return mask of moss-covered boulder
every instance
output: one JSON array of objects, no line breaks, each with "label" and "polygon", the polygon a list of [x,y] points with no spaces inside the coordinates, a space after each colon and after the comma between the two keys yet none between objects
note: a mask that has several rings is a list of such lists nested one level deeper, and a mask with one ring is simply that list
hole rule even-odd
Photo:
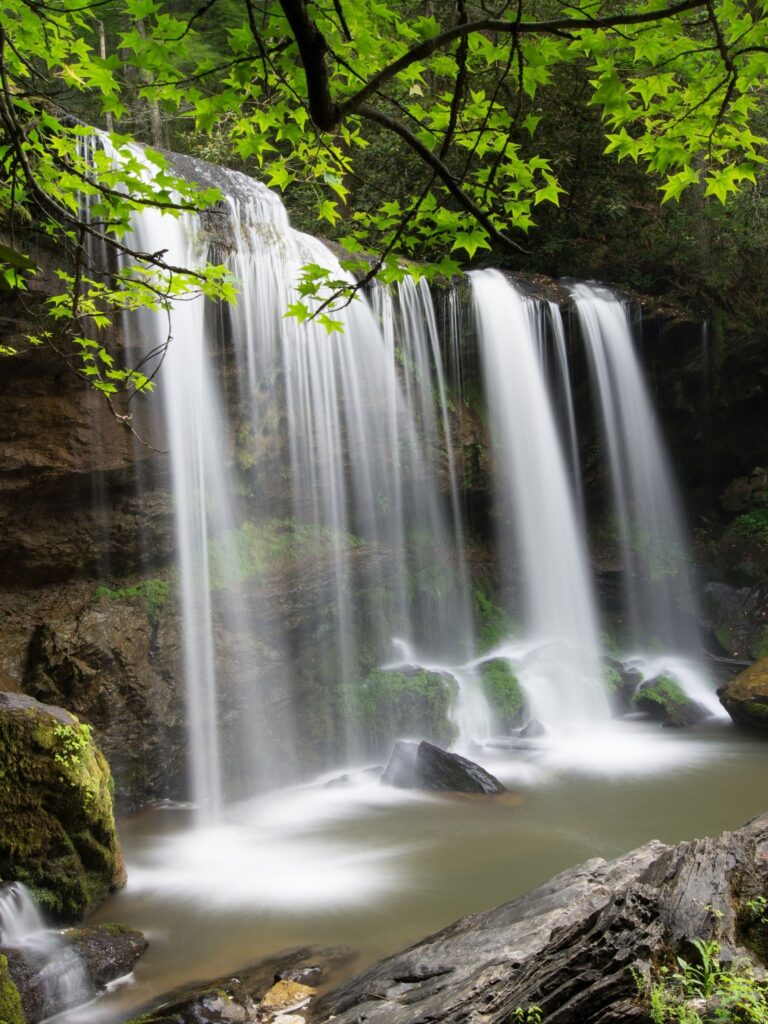
[{"label": "moss-covered boulder", "polygon": [[639,670],[605,655],[602,659],[602,667],[603,681],[614,715],[623,716],[633,709],[633,698],[643,680],[642,674]]},{"label": "moss-covered boulder", "polygon": [[495,729],[501,733],[508,734],[522,725],[526,714],[526,702],[521,686],[509,662],[504,659],[494,659],[482,664],[480,669],[484,693],[493,715]]},{"label": "moss-covered boulder", "polygon": [[25,1020],[22,1003],[21,996],[10,974],[6,956],[0,955],[0,1024],[25,1024]]},{"label": "moss-covered boulder", "polygon": [[79,919],[125,881],[125,870],[118,842],[113,813],[113,784],[108,764],[93,741],[90,728],[68,712],[20,694],[0,693],[0,878],[22,881],[32,890],[39,903],[57,920],[70,921]]},{"label": "moss-covered boulder", "polygon": [[718,696],[723,706],[735,723],[761,729],[768,729],[768,657],[763,657],[718,690]]},{"label": "moss-covered boulder", "polygon": [[378,669],[374,670],[355,688],[351,701],[351,711],[363,736],[366,749],[374,756],[383,755],[391,748],[393,740],[404,736],[424,738],[442,745],[448,745],[456,738],[456,729],[449,717],[456,691],[456,683],[450,675],[414,667],[406,667],[397,671]]},{"label": "moss-covered boulder", "polygon": [[690,726],[709,716],[707,710],[701,705],[687,696],[677,681],[672,676],[660,675],[643,683],[632,698],[631,704],[634,709],[646,712],[649,716],[665,725],[676,727]]}]

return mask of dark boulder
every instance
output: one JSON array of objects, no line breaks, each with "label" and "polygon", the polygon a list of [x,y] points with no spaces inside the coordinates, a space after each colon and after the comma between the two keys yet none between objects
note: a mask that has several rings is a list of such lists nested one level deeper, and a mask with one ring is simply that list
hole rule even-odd
[{"label": "dark boulder", "polygon": [[395,745],[391,758],[382,777],[383,783],[399,788],[485,794],[490,795],[505,792],[506,788],[492,775],[475,763],[454,753],[448,752],[425,741],[418,743],[399,740]]},{"label": "dark boulder", "polygon": [[148,948],[148,941],[140,931],[121,924],[106,924],[94,927],[84,927],[68,929],[63,932],[63,937],[76,952],[94,986],[98,990],[105,988],[110,982],[130,974],[135,964]]},{"label": "dark boulder", "polygon": [[104,925],[99,927],[69,929],[62,932],[42,932],[17,947],[0,947],[0,953],[7,964],[9,976],[19,994],[24,1013],[24,1024],[35,1024],[62,1011],[89,1001],[113,981],[130,973],[135,963],[146,950],[148,943],[139,931],[119,925]]}]

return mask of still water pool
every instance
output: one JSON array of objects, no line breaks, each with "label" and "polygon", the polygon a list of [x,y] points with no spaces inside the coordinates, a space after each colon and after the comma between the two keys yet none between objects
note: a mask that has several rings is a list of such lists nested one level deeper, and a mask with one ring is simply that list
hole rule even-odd
[{"label": "still water pool", "polygon": [[265,795],[231,809],[224,823],[204,829],[194,828],[189,808],[157,808],[121,822],[121,836],[128,866],[129,886],[102,906],[91,922],[119,921],[142,929],[152,943],[130,981],[91,1006],[66,1021],[120,1021],[170,989],[237,970],[279,950],[311,944],[351,946],[357,955],[349,968],[353,971],[465,915],[512,899],[563,869],[594,856],[612,858],[654,837],[670,843],[735,827],[768,808],[768,744],[720,721],[688,732],[664,729],[646,722],[621,721],[599,730],[512,750],[482,748],[472,755],[510,787],[510,794],[494,798],[422,794],[389,789],[363,773],[351,775],[349,786],[327,785],[330,775],[307,785]]}]

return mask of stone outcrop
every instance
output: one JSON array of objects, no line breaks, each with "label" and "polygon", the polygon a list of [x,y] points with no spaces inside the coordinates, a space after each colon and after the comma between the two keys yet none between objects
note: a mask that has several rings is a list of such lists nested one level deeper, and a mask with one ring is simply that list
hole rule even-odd
[{"label": "stone outcrop", "polygon": [[718,696],[724,707],[735,723],[760,729],[768,729],[768,657],[764,657],[748,668],[718,690]]},{"label": "stone outcrop", "polygon": [[[105,990],[109,983],[129,974],[149,945],[140,931],[119,925],[103,925],[98,927],[69,929],[60,934],[61,946],[57,949],[55,959],[43,956],[41,964],[40,951],[33,948],[0,948],[0,955],[7,963],[10,981],[18,993],[23,1013],[21,1024],[34,1024],[74,1006],[63,1001],[74,996],[77,1005],[88,1002]],[[81,987],[73,992],[66,984],[57,987],[53,975],[56,971],[71,971],[77,962],[77,977]],[[5,1020],[0,1009],[0,1023]]]},{"label": "stone outcrop", "polygon": [[442,749],[426,741],[419,742],[397,741],[392,754],[381,780],[385,784],[399,788],[492,795],[506,792],[505,787],[495,777],[480,766],[468,759]]},{"label": "stone outcrop", "polygon": [[109,766],[93,740],[90,729],[62,708],[45,705],[28,696],[15,694],[0,694],[0,760],[4,766],[0,783],[0,878],[24,882],[33,892],[38,902],[58,920],[77,920],[126,880],[113,814],[113,784]]},{"label": "stone outcrop", "polygon": [[537,1005],[546,1024],[650,1024],[650,1008],[643,990],[654,966],[689,952],[691,939],[717,939],[725,962],[735,956],[755,957],[748,945],[748,901],[768,894],[768,814],[730,834],[667,846],[655,841],[611,862],[596,859],[564,872],[528,894],[493,910],[469,916],[355,976],[314,1007],[312,1023],[359,1024],[423,1024],[428,1021],[456,1024],[477,1021],[498,1024],[516,1019],[515,1012]]}]

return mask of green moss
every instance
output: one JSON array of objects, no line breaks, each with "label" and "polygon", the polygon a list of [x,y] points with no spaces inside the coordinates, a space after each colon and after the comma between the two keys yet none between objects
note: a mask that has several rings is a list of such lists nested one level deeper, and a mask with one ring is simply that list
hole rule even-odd
[{"label": "green moss", "polygon": [[478,630],[478,645],[481,653],[491,649],[506,640],[519,634],[520,629],[519,624],[514,621],[505,610],[495,604],[483,590],[476,588],[473,594]]},{"label": "green moss", "polygon": [[376,669],[354,688],[347,691],[345,708],[361,731],[368,751],[385,754],[394,740],[404,736],[416,736],[427,739],[444,746],[448,745],[456,738],[456,730],[449,716],[456,690],[442,674],[423,670],[406,673]]},{"label": "green moss", "polygon": [[756,508],[735,518],[729,528],[729,534],[733,536],[750,538],[768,544],[768,508]]},{"label": "green moss", "polygon": [[78,919],[125,878],[114,821],[110,771],[105,759],[92,740],[89,727],[81,725],[73,715],[69,725],[35,706],[0,710],[0,812],[0,877],[18,880],[29,886],[38,900],[56,919]]},{"label": "green moss", "polygon": [[666,676],[660,676],[650,685],[639,690],[632,698],[632,703],[637,705],[649,701],[665,707],[674,706],[684,707],[691,703],[689,699],[679,685],[673,678]]},{"label": "green moss", "polygon": [[0,955],[0,1024],[25,1024],[25,1017],[19,992],[11,977],[6,956]]},{"label": "green moss", "polygon": [[621,692],[623,684],[623,680],[620,672],[612,666],[608,665],[603,665],[603,678],[604,684],[608,692],[612,695],[616,695]]},{"label": "green moss", "polygon": [[482,665],[481,671],[484,691],[494,717],[496,727],[506,734],[522,724],[525,710],[525,698],[517,678],[508,662],[502,659],[495,659]]},{"label": "green moss", "polygon": [[768,626],[762,633],[758,642],[754,653],[755,655],[755,660],[759,660],[768,656]]},{"label": "green moss", "polygon": [[114,601],[121,601],[131,599],[139,599],[145,604],[149,620],[156,622],[171,593],[171,581],[166,577],[159,576],[143,580],[130,586],[122,588],[111,588],[107,586],[100,586],[95,589],[94,594],[99,600]]}]

